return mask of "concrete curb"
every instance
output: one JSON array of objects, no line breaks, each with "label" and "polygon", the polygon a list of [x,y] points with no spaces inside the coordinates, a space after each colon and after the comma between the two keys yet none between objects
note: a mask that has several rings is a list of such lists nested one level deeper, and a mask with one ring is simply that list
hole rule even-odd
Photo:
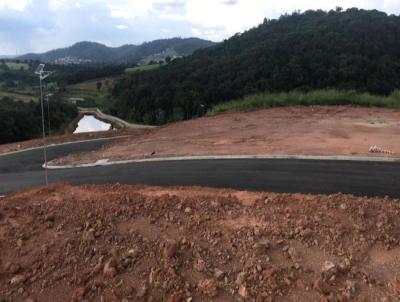
[{"label": "concrete curb", "polygon": [[[101,166],[106,166],[127,164],[134,163],[152,162],[171,161],[207,160],[216,160],[233,159],[237,160],[244,159],[286,159],[309,160],[320,160],[343,161],[390,162],[400,162],[400,158],[390,158],[378,157],[374,158],[370,157],[342,156],[314,156],[292,155],[228,155],[224,156],[216,155],[211,155],[209,156],[188,156],[174,157],[152,158],[139,159],[115,161],[110,161],[106,159],[99,160],[93,163],[73,164],[59,166],[55,165],[48,165],[47,169],[64,169],[81,168]],[[42,167],[45,168],[44,164]]]},{"label": "concrete curb", "polygon": [[[47,145],[48,148],[60,146],[75,144],[89,142],[100,141],[102,140],[106,141],[116,139],[126,138],[130,136],[114,136],[116,137],[98,138],[90,140],[82,140],[70,142],[61,143],[57,144],[51,144]],[[21,153],[36,150],[41,149],[44,147],[42,146],[38,147],[34,147],[20,150],[8,152],[6,153],[0,153],[0,157],[9,155]]]}]

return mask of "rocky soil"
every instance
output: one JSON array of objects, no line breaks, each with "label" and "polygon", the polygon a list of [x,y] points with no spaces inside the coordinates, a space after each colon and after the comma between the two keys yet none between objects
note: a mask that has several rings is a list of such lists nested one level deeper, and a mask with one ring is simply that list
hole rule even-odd
[{"label": "rocky soil", "polygon": [[35,189],[0,198],[0,301],[167,301],[171,302],[186,301],[398,301],[400,296],[400,201],[388,198],[363,198],[339,194],[327,196],[317,196],[293,194],[256,193],[200,188],[162,188],[117,185],[72,187],[66,184],[57,184],[47,188]]}]

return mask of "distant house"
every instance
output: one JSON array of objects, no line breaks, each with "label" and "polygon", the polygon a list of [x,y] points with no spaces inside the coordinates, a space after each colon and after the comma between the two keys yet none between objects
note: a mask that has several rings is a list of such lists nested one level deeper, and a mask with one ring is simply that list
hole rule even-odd
[{"label": "distant house", "polygon": [[60,65],[77,65],[85,63],[91,63],[92,61],[93,60],[85,59],[81,59],[76,57],[66,56],[68,57],[59,58],[54,61],[55,64]]},{"label": "distant house", "polygon": [[82,98],[73,97],[69,98],[69,102],[70,100],[73,104],[77,104],[78,101],[83,101],[86,99]]}]

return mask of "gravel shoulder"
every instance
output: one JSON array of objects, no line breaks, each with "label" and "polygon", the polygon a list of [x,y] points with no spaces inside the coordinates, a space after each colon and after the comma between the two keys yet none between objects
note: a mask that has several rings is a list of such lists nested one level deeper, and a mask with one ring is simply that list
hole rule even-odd
[{"label": "gravel shoulder", "polygon": [[[152,158],[191,156],[257,155],[261,156],[276,155],[325,156],[339,156],[399,158],[400,150],[400,111],[382,108],[334,107],[299,107],[273,108],[254,112],[240,113],[234,112],[177,123],[167,125],[124,140],[116,144],[112,144],[98,152],[75,154],[53,161],[52,165],[83,164],[106,160],[113,161],[119,161]],[[380,152],[370,153],[371,146],[377,146]]]},{"label": "gravel shoulder", "polygon": [[201,188],[126,186],[118,185],[74,187],[61,183],[49,187],[30,190],[0,198],[0,295],[4,301],[235,301],[397,301],[400,293],[399,271],[400,267],[400,241],[399,200],[387,198],[362,198],[339,194],[329,196],[292,194],[259,193]]}]

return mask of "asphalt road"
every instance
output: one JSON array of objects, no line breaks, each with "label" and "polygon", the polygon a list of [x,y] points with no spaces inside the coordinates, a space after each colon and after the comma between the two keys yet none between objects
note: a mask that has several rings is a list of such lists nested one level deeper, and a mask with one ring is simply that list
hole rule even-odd
[{"label": "asphalt road", "polygon": [[[389,196],[400,198],[400,163],[343,161],[278,159],[248,159],[232,160],[201,160],[150,162],[100,167],[54,170],[49,171],[50,182],[66,181],[75,184],[82,184],[86,183],[97,184],[116,183],[158,185],[166,186],[185,185],[196,185],[220,188],[229,188],[259,191],[316,193],[328,194],[338,192],[348,193],[363,196]],[[0,195],[44,184],[44,172],[42,168],[43,158],[41,150],[33,150],[14,154],[0,156]],[[48,151],[49,160],[71,153],[99,149],[106,141],[99,140],[89,142],[50,147]]]}]

